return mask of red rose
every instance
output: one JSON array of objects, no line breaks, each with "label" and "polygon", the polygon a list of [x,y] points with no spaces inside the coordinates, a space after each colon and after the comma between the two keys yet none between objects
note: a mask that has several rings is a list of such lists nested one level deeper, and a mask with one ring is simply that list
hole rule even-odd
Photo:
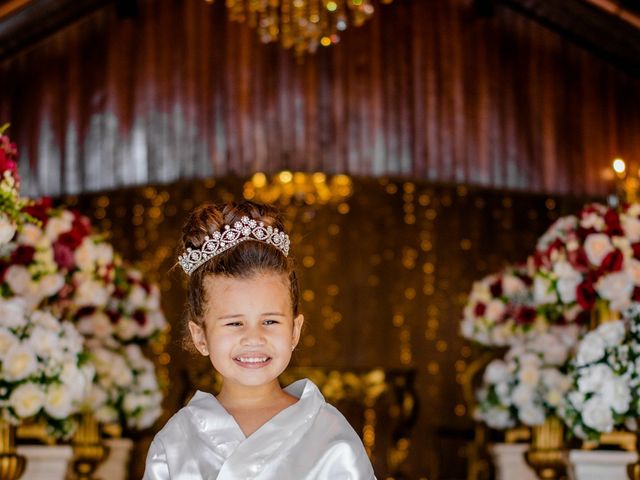
[{"label": "red rose", "polygon": [[523,306],[517,310],[516,315],[516,322],[521,325],[528,325],[533,323],[536,317],[536,310],[531,307]]},{"label": "red rose", "polygon": [[573,267],[575,269],[580,272],[586,272],[589,268],[589,261],[584,248],[581,247],[576,250],[572,251],[568,253],[568,260]]},{"label": "red rose", "polygon": [[621,225],[619,216],[617,212],[612,209],[608,209],[604,217],[606,228],[605,232],[610,236],[623,236],[624,234]]},{"label": "red rose", "polygon": [[599,269],[599,273],[601,274],[620,271],[622,268],[624,258],[622,253],[620,250],[616,249],[605,256]]},{"label": "red rose", "polygon": [[25,266],[31,264],[34,258],[35,253],[35,249],[30,246],[21,245],[12,253],[11,258],[11,263]]},{"label": "red rose", "polygon": [[81,233],[74,230],[70,230],[59,235],[59,236],[56,242],[64,245],[73,250],[77,249],[81,244],[84,237]]},{"label": "red rose", "polygon": [[640,287],[635,286],[633,293],[633,301],[636,302],[640,302]]},{"label": "red rose", "polygon": [[119,320],[120,319],[120,315],[119,312],[112,310],[107,310],[106,313],[110,320],[112,324],[116,324]]},{"label": "red rose", "polygon": [[475,316],[479,317],[483,316],[486,311],[486,305],[483,303],[477,303],[474,309],[474,312]]},{"label": "red rose", "polygon": [[72,223],[72,230],[78,235],[83,238],[91,234],[91,223],[88,217],[81,215],[78,211],[73,211],[74,219]]},{"label": "red rose", "polygon": [[636,243],[632,244],[633,254],[635,259],[640,259],[640,242],[638,243]]},{"label": "red rose", "polygon": [[139,324],[137,325],[143,326],[146,324],[147,320],[146,314],[143,311],[139,310],[133,314],[133,319]]},{"label": "red rose", "polygon": [[597,296],[592,281],[586,280],[578,285],[576,295],[577,293],[577,302],[582,308],[586,310],[590,310],[594,306]]},{"label": "red rose", "polygon": [[73,251],[69,246],[57,240],[53,245],[54,259],[58,266],[62,269],[70,270],[75,267],[75,259]]}]

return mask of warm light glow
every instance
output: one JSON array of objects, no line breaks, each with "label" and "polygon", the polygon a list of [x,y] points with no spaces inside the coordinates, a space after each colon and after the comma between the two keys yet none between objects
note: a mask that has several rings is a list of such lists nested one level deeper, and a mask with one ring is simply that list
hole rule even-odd
[{"label": "warm light glow", "polygon": [[253,175],[252,180],[253,183],[255,187],[260,188],[264,187],[266,185],[267,179],[265,174],[261,172],[258,172]]},{"label": "warm light glow", "polygon": [[332,11],[330,12],[336,11],[337,7],[337,3],[334,1],[328,1],[326,5],[327,10]]},{"label": "warm light glow", "polygon": [[626,169],[626,165],[623,159],[619,158],[615,158],[612,164],[612,165],[615,172],[619,174],[623,174],[624,173]]},{"label": "warm light glow", "polygon": [[323,36],[320,41],[321,45],[327,47],[331,45],[331,40],[329,37]]}]

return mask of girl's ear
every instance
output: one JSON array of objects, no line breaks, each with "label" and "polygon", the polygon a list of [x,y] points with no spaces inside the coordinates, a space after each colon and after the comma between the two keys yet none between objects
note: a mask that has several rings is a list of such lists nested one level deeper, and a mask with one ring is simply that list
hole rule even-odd
[{"label": "girl's ear", "polygon": [[209,352],[205,333],[204,328],[192,321],[189,321],[188,326],[191,336],[193,342],[197,350],[204,356],[208,356]]},{"label": "girl's ear", "polygon": [[300,314],[294,318],[293,323],[292,346],[292,351],[296,347],[300,339],[301,333],[302,328],[304,323],[304,315]]}]

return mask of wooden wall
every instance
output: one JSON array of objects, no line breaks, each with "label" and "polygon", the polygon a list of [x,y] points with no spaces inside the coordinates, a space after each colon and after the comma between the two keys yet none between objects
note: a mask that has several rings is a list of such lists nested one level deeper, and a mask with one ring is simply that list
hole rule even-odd
[{"label": "wooden wall", "polygon": [[637,161],[640,139],[640,81],[616,70],[598,57],[515,12],[499,6],[492,17],[476,17],[470,0],[395,0],[393,4],[379,6],[376,17],[363,27],[348,29],[340,44],[300,62],[276,46],[263,46],[248,27],[227,22],[222,0],[211,6],[202,0],[139,0],[140,12],[135,19],[118,19],[115,8],[107,7],[0,64],[0,120],[12,122],[11,135],[19,142],[26,191],[32,194],[58,194],[116,188],[124,185],[171,182],[177,179],[289,169],[348,173],[371,176],[392,175],[416,179],[555,193],[602,194],[605,188],[601,175],[615,155]]}]

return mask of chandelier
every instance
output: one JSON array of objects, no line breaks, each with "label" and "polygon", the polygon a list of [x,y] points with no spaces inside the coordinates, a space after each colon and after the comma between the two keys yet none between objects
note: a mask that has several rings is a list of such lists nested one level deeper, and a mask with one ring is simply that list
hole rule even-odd
[{"label": "chandelier", "polygon": [[[260,39],[263,43],[280,42],[285,49],[293,48],[297,55],[315,52],[320,45],[327,47],[340,41],[340,35],[349,25],[360,26],[374,14],[374,0],[225,0],[229,17],[232,21],[245,22],[253,28],[257,29]],[[390,4],[394,0],[378,0],[384,4]],[[215,0],[204,0],[208,3],[214,3]]]}]

